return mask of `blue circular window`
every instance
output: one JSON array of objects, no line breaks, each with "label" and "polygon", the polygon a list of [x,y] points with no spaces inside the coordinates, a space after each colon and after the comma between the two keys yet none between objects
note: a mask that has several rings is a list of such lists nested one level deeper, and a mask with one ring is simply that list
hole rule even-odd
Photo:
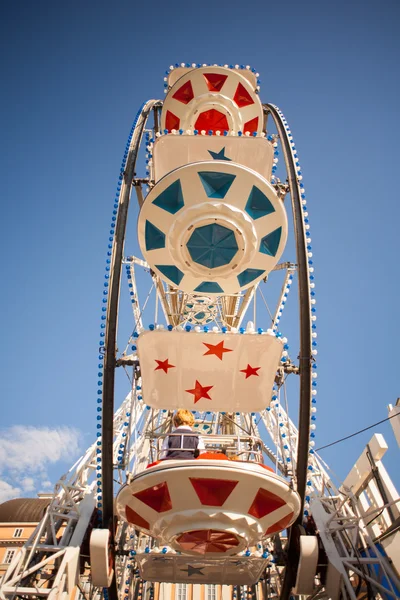
[{"label": "blue circular window", "polygon": [[187,243],[187,247],[190,255],[193,261],[207,268],[216,268],[230,263],[238,250],[236,239],[233,231],[225,227],[218,224],[210,224],[195,229]]}]

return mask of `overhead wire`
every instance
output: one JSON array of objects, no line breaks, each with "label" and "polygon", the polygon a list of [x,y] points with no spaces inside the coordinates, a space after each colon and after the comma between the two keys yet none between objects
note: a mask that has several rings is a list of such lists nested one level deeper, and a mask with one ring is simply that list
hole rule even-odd
[{"label": "overhead wire", "polygon": [[397,416],[399,416],[399,414],[398,413],[393,415],[375,423],[352,434],[351,434],[324,446],[318,448],[314,451],[319,451],[334,445],[351,438],[361,433],[377,426]]}]

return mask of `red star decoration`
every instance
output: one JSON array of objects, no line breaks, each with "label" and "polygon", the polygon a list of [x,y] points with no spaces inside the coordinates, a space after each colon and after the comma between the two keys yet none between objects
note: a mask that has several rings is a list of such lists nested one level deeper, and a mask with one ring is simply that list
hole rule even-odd
[{"label": "red star decoration", "polygon": [[194,394],[194,403],[197,403],[201,398],[212,399],[209,395],[208,392],[213,386],[202,386],[196,379],[195,388],[190,390],[185,390],[186,392]]},{"label": "red star decoration", "polygon": [[222,361],[223,357],[223,353],[232,351],[232,349],[224,348],[224,341],[221,341],[221,342],[215,345],[211,344],[203,343],[208,349],[208,350],[204,355],[204,356],[209,355],[215,355]]},{"label": "red star decoration", "polygon": [[155,362],[159,365],[153,370],[157,371],[158,370],[162,370],[166,373],[168,373],[168,369],[171,368],[175,368],[175,365],[169,364],[168,359],[168,358],[163,361],[155,359]]},{"label": "red star decoration", "polygon": [[246,374],[246,379],[253,375],[255,376],[259,376],[258,372],[257,371],[262,367],[253,367],[248,364],[246,368],[240,371]]}]

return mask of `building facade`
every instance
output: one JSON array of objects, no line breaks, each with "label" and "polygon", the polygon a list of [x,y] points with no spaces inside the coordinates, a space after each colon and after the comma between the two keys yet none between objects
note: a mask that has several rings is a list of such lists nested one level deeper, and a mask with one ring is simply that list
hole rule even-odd
[{"label": "building facade", "polygon": [[46,509],[50,502],[50,497],[42,497],[38,498],[21,498],[10,500],[0,504],[0,580],[13,559],[25,543],[30,537],[41,520]]}]

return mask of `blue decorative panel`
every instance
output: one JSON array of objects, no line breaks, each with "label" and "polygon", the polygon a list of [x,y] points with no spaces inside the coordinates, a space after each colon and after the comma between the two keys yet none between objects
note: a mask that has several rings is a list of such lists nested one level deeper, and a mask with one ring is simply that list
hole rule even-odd
[{"label": "blue decorative panel", "polygon": [[242,287],[248,284],[255,279],[261,276],[265,271],[261,269],[246,269],[237,276],[240,286]]},{"label": "blue decorative panel", "polygon": [[177,285],[179,285],[181,281],[184,276],[184,273],[179,269],[175,266],[171,265],[155,265],[155,267],[169,279]]},{"label": "blue decorative panel", "polygon": [[187,243],[187,247],[192,260],[205,267],[212,269],[228,264],[238,251],[238,247],[235,236],[233,231],[225,227],[218,224],[210,224],[195,229],[192,234]]},{"label": "blue decorative panel", "polygon": [[223,290],[218,283],[214,282],[202,282],[194,291],[198,292],[211,293],[223,293]]},{"label": "blue decorative panel", "polygon": [[213,172],[198,172],[200,178],[206,193],[209,198],[223,199],[229,190],[236,176],[227,173]]},{"label": "blue decorative panel", "polygon": [[245,208],[246,212],[254,219],[257,219],[272,213],[276,211],[275,210],[272,204],[265,194],[259,190],[256,186],[253,186],[251,191],[247,202]]},{"label": "blue decorative panel", "polygon": [[159,195],[154,201],[153,199],[153,204],[172,214],[177,213],[184,205],[184,201],[182,191],[181,183],[179,179],[173,183],[162,192]]},{"label": "blue decorative panel", "polygon": [[163,248],[165,247],[165,234],[154,225],[150,221],[146,220],[145,229],[145,238],[146,250],[151,250]]},{"label": "blue decorative panel", "polygon": [[208,151],[212,158],[216,160],[221,160],[229,161],[233,160],[225,156],[225,147],[218,152]]},{"label": "blue decorative panel", "polygon": [[259,251],[274,257],[276,255],[279,245],[282,231],[282,227],[279,227],[267,235],[262,238],[261,241]]},{"label": "blue decorative panel", "polygon": [[196,314],[195,315],[195,319],[200,320],[204,319],[205,315],[205,313],[204,312],[200,312]]}]

